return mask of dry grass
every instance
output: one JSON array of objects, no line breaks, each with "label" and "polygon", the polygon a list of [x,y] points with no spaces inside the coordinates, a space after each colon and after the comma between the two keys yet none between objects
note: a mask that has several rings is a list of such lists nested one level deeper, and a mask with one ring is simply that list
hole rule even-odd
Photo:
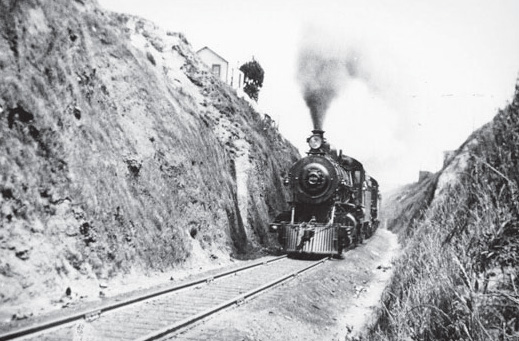
[{"label": "dry grass", "polygon": [[369,340],[519,340],[519,282],[518,278],[519,262],[519,199],[518,195],[519,129],[518,93],[513,104],[497,115],[492,124],[486,126],[473,136],[478,141],[467,148],[470,154],[467,166],[449,186],[435,198],[421,220],[411,222],[410,227],[414,232],[407,235],[405,253],[397,263],[391,286],[387,289],[378,321],[364,339]]}]

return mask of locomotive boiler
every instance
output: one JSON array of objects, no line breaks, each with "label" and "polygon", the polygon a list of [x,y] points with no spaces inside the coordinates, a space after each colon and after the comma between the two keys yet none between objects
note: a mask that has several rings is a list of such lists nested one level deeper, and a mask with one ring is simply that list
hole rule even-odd
[{"label": "locomotive boiler", "polygon": [[371,236],[379,224],[378,214],[380,205],[380,195],[377,181],[369,176],[360,162],[331,148],[323,136],[324,130],[313,130],[311,136],[307,139],[310,149],[307,156],[302,158],[292,165],[288,177],[283,181],[291,190],[290,210],[280,213],[270,225],[270,232],[277,232],[279,241],[283,248],[289,255],[297,253],[312,254],[322,254],[340,256],[346,248],[362,243],[364,239]]}]

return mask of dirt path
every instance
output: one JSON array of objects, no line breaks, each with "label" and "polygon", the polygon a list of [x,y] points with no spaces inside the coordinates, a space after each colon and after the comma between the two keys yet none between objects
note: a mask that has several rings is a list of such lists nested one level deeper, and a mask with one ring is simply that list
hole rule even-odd
[{"label": "dirt path", "polygon": [[284,285],[243,305],[223,313],[179,336],[179,339],[194,340],[294,340],[343,340],[347,337],[354,337],[369,321],[372,311],[378,304],[382,293],[391,275],[391,260],[398,256],[399,248],[396,235],[384,229],[380,229],[367,243],[345,254],[345,260],[330,260],[310,274],[304,274]]}]

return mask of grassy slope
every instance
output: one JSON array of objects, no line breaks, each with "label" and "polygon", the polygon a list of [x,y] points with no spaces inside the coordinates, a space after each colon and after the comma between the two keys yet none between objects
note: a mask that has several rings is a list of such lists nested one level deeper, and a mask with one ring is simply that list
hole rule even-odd
[{"label": "grassy slope", "polygon": [[423,216],[434,196],[434,192],[438,179],[438,174],[435,174],[422,180],[421,182],[409,184],[396,189],[389,193],[383,193],[382,209],[383,215],[382,219],[387,223],[387,228],[392,231],[399,234],[401,239],[412,233],[412,227],[414,222],[423,218]]},{"label": "grassy slope", "polygon": [[[247,252],[252,248],[268,245],[267,222],[286,201],[286,192],[277,177],[297,155],[297,150],[272,130],[265,131],[261,117],[231,89],[213,77],[181,35],[163,32],[152,24],[138,18],[103,12],[91,1],[34,1],[2,1],[0,5],[0,278],[0,304],[29,298],[34,300],[48,293],[61,295],[72,281],[92,282],[93,291],[98,293],[97,282],[129,271],[164,271],[194,257],[217,258]],[[246,187],[238,193],[237,175],[246,172]],[[243,217],[239,208],[248,208]]]},{"label": "grassy slope", "polygon": [[[435,189],[434,198],[420,220],[408,220],[404,241],[406,245],[403,255],[397,262],[391,286],[387,290],[379,319],[366,338],[372,340],[400,340],[409,338],[413,340],[517,340],[519,336],[519,251],[519,90],[512,104],[498,114],[492,122],[473,134],[459,150],[453,160],[439,173]],[[427,192],[431,190],[430,184],[425,184],[412,194]],[[407,210],[417,202],[417,197],[400,206]],[[428,202],[427,198],[418,194],[418,201]],[[408,216],[421,213],[405,211]]]}]

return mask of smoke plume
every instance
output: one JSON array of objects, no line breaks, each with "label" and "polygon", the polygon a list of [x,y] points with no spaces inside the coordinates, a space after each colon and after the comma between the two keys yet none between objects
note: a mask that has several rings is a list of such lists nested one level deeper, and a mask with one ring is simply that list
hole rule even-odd
[{"label": "smoke plume", "polygon": [[300,48],[298,64],[297,77],[301,87],[304,99],[309,109],[313,123],[314,129],[318,129],[322,130],[325,116],[328,109],[333,100],[338,96],[349,79],[353,78],[362,77],[360,65],[360,55],[352,48],[346,48],[339,46],[332,41],[327,42],[323,41],[323,35],[317,36],[314,31],[314,34],[305,35],[305,41]]}]

